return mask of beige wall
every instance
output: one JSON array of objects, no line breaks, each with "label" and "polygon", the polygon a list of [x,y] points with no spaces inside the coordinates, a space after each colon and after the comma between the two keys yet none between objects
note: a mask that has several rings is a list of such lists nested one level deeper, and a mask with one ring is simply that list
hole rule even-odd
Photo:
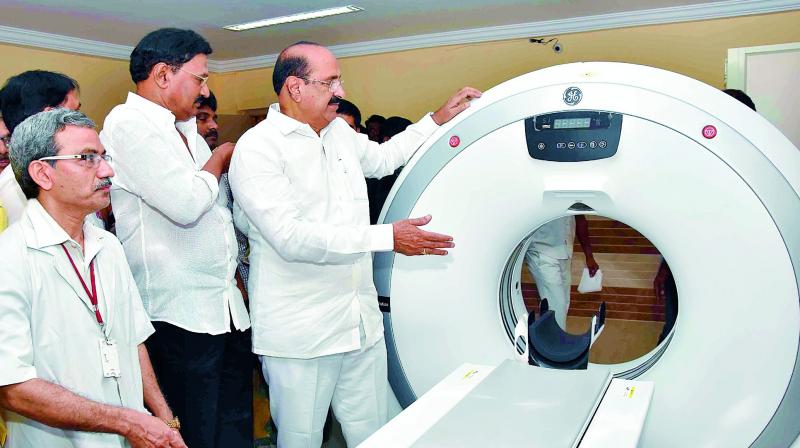
[{"label": "beige wall", "polygon": [[[547,47],[529,44],[526,39],[425,49],[340,59],[348,98],[360,107],[365,118],[370,114],[401,115],[414,119],[439,106],[448,95],[465,85],[486,89],[515,76],[543,67],[567,62],[599,60],[621,61],[650,65],[682,73],[720,88],[724,86],[724,65],[728,48],[800,41],[800,11],[775,14],[675,24],[648,26],[562,35],[558,37],[566,50],[558,56]],[[100,123],[113,106],[124,101],[126,92],[134,88],[129,78],[127,61],[116,60],[0,44],[0,81],[25,70],[37,68],[62,72],[77,79],[82,87],[83,111]],[[246,110],[263,108],[277,100],[271,88],[272,68],[211,75],[210,86],[218,96],[221,115],[239,114]]]},{"label": "beige wall", "polygon": [[124,101],[128,91],[134,88],[129,75],[127,61],[80,55],[10,45],[0,44],[0,83],[4,84],[9,77],[28,70],[38,69],[61,72],[77,80],[81,87],[82,111],[101,126],[105,117],[114,106]]},{"label": "beige wall", "polygon": [[[487,89],[505,80],[543,67],[569,62],[602,60],[627,62],[655,66],[684,74],[720,88],[724,87],[724,68],[727,49],[731,48],[800,41],[800,11],[756,16],[560,35],[559,39],[566,50],[557,56],[549,47],[530,44],[526,39],[424,49],[358,57],[342,58],[340,62],[348,98],[359,106],[365,118],[374,113],[407,116],[413,120],[440,105],[446,97],[464,85]],[[217,95],[224,113],[236,113],[242,110],[261,108],[276,100],[271,88],[272,68],[213,75],[212,87]]]}]

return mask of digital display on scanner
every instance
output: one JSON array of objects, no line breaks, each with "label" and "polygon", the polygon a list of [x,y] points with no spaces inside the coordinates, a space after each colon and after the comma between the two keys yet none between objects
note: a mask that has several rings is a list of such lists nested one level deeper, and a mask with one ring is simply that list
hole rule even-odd
[{"label": "digital display on scanner", "polygon": [[591,118],[579,118],[559,119],[555,119],[553,129],[577,129],[590,128]]}]

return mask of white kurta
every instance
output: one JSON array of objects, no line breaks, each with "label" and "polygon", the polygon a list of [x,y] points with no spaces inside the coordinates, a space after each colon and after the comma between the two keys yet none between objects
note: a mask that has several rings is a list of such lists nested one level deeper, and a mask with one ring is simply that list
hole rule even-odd
[{"label": "white kurta", "polygon": [[[238,248],[226,195],[220,195],[217,177],[201,169],[211,156],[211,151],[198,133],[194,118],[176,124],[174,115],[168,110],[130,92],[126,103],[115,107],[107,117],[100,138],[108,153],[113,156],[115,174],[111,193],[118,237],[122,244],[151,320],[166,322],[192,332],[216,335],[230,331],[230,324],[241,331],[249,328],[250,322],[241,294],[235,283]],[[187,138],[188,149],[182,140],[178,130]]]},{"label": "white kurta", "polygon": [[359,322],[363,322],[367,347],[372,346],[383,337],[383,325],[373,281],[371,252],[393,250],[393,230],[391,225],[370,226],[365,177],[383,177],[404,164],[437,126],[428,116],[382,145],[369,141],[366,135],[356,133],[340,118],[335,119],[318,135],[307,125],[281,114],[277,104],[272,104],[266,119],[250,130],[239,140],[231,162],[229,178],[235,200],[248,222],[251,251],[249,286],[254,352],[261,355],[292,358],[310,358],[360,349]]},{"label": "white kurta", "polygon": [[[154,331],[142,306],[141,300],[120,244],[113,235],[88,224],[84,224],[84,252],[52,218],[36,200],[31,200],[20,220],[0,235],[0,251],[7,261],[0,268],[0,385],[16,384],[35,378],[52,382],[91,400],[144,411],[142,381],[137,348]],[[53,447],[124,447],[128,444],[121,436],[55,429],[6,410],[5,416],[9,432],[6,448]],[[94,260],[99,306],[105,325],[106,335],[117,342],[121,372],[121,378],[104,378],[98,343],[105,337],[97,321],[90,301],[62,248],[61,242],[66,246],[85,279],[89,279],[89,262]]]}]

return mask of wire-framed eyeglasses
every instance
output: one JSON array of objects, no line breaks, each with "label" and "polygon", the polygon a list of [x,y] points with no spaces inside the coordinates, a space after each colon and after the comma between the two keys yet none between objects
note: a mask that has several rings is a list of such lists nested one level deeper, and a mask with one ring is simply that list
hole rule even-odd
[{"label": "wire-framed eyeglasses", "polygon": [[334,92],[339,89],[343,87],[344,83],[342,78],[337,78],[330,81],[325,81],[304,77],[299,77],[307,82],[316,83],[322,84],[327,86],[330,92]]},{"label": "wire-framed eyeglasses", "polygon": [[210,76],[202,76],[185,69],[178,67],[177,69],[181,71],[185,72],[193,76],[200,81],[200,84],[201,88],[207,84],[209,77]]},{"label": "wire-framed eyeglasses", "polygon": [[112,157],[108,154],[86,153],[82,154],[59,155],[40,158],[37,160],[44,161],[73,160],[80,160],[93,167],[98,165],[102,159],[109,164],[112,162]]}]

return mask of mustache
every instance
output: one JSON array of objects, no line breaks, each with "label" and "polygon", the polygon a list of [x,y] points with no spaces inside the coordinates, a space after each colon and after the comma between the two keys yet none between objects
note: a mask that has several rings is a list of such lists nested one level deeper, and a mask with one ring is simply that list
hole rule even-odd
[{"label": "mustache", "polygon": [[111,179],[107,177],[108,178],[104,178],[99,182],[95,185],[95,191],[112,185]]},{"label": "mustache", "polygon": [[199,107],[199,106],[205,99],[205,97],[199,94],[194,103],[195,106]]},{"label": "mustache", "polygon": [[340,97],[333,95],[329,101],[329,105],[334,105],[334,104],[338,105],[340,103],[341,99]]},{"label": "mustache", "polygon": [[218,138],[218,131],[215,129],[210,129],[212,130],[208,130],[205,134],[204,137],[207,138],[211,137]]}]

